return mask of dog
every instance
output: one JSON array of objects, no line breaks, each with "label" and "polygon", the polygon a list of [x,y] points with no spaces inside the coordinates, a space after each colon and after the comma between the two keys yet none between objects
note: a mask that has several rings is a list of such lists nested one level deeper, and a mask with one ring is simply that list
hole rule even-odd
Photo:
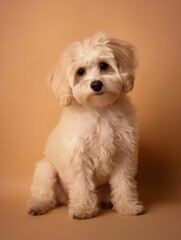
[{"label": "dog", "polygon": [[28,204],[27,210],[30,215],[41,215],[60,204],[68,204],[70,217],[76,219],[86,219],[91,218],[97,215],[101,206],[105,208],[112,208],[118,213],[125,216],[138,215],[144,212],[144,208],[142,204],[138,199],[137,185],[135,179],[135,175],[137,171],[139,135],[138,130],[138,126],[135,115],[135,107],[131,102],[127,94],[133,89],[135,77],[135,72],[138,66],[137,52],[134,46],[128,42],[115,39],[108,36],[104,32],[100,32],[89,38],[85,39],[82,43],[78,42],[74,43],[66,49],[61,59],[50,74],[49,82],[51,85],[52,89],[60,103],[65,106],[60,120],[48,139],[43,160],[37,163],[34,173],[33,182],[31,188],[31,199]]}]

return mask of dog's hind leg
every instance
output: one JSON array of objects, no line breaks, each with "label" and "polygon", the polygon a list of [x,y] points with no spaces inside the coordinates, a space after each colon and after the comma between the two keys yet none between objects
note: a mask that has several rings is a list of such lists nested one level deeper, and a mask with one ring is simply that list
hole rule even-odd
[{"label": "dog's hind leg", "polygon": [[55,196],[54,187],[57,180],[57,172],[51,163],[45,160],[41,160],[43,161],[38,162],[36,168],[34,172],[33,182],[31,188],[31,199],[28,203],[27,210],[30,215],[40,215],[45,213],[49,210],[55,207],[57,203]]},{"label": "dog's hind leg", "polygon": [[96,189],[97,194],[98,198],[98,202],[101,208],[104,209],[111,209],[113,206],[111,202],[110,189],[110,185],[108,184],[105,184],[98,186]]}]

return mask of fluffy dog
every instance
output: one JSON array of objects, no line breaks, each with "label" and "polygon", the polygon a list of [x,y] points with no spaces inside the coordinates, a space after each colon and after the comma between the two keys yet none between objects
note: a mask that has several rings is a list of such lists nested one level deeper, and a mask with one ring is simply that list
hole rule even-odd
[{"label": "fluffy dog", "polygon": [[137,170],[138,140],[138,128],[135,116],[135,109],[127,95],[132,89],[134,85],[135,73],[137,66],[137,61],[136,50],[130,43],[114,39],[109,37],[103,33],[99,33],[94,36],[85,40],[82,44],[78,42],[71,45],[64,53],[60,61],[56,66],[51,75],[50,80],[52,88],[56,96],[65,107],[59,123],[53,131],[48,140],[45,151],[45,158],[37,164],[34,175],[31,191],[32,197],[28,205],[28,213],[32,215],[38,215],[43,214],[54,207],[58,204],[68,204],[70,217],[78,219],[84,219],[96,216],[101,205],[105,207],[112,207],[118,213],[124,215],[137,215],[143,213],[143,206],[138,200],[138,195],[134,178]]}]

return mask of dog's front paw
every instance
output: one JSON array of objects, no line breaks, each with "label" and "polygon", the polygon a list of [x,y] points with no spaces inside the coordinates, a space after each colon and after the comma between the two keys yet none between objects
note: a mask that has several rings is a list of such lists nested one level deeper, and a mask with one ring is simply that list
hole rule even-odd
[{"label": "dog's front paw", "polygon": [[135,204],[137,203],[133,203],[128,205],[115,206],[114,208],[117,213],[125,216],[133,216],[140,215],[144,213],[144,208],[142,204],[139,203]]},{"label": "dog's front paw", "polygon": [[88,219],[92,218],[96,216],[98,212],[98,208],[96,207],[81,207],[77,208],[71,207],[69,209],[69,215],[71,218],[80,220],[84,219]]},{"label": "dog's front paw", "polygon": [[70,217],[74,219],[82,220],[84,219],[88,219],[92,218],[96,216],[98,212],[98,209],[90,210],[86,211],[86,210],[77,209],[79,210],[73,210],[75,211],[70,210],[69,213]]}]

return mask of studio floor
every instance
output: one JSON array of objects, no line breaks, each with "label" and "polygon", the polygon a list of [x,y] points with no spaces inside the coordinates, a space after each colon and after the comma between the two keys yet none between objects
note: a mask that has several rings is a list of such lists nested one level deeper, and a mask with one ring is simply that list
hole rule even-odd
[{"label": "studio floor", "polygon": [[22,188],[14,188],[12,185],[9,190],[7,188],[1,192],[0,207],[0,240],[7,240],[15,239],[20,240],[42,240],[57,240],[55,239],[69,240],[73,239],[84,240],[94,239],[133,240],[139,239],[140,240],[181,240],[181,202],[178,198],[173,199],[165,198],[166,194],[152,194],[152,196],[142,197],[147,210],[145,214],[133,217],[127,217],[121,216],[113,212],[113,210],[101,210],[98,216],[92,219],[86,220],[73,220],[68,217],[68,207],[60,207],[49,212],[48,214],[36,217],[30,216],[25,211],[28,194],[28,187],[25,183]]}]

